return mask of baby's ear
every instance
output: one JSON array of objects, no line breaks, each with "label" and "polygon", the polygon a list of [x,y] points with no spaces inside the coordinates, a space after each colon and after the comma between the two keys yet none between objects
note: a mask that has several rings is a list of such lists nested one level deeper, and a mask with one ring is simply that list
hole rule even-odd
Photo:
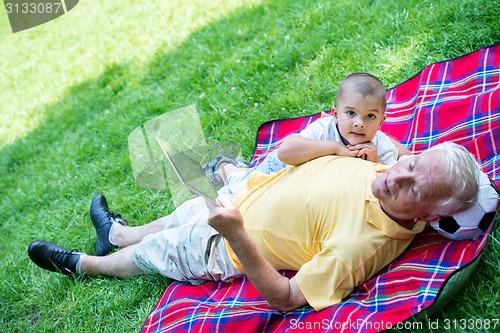
[{"label": "baby's ear", "polygon": [[335,108],[333,105],[329,112],[327,111],[328,112],[322,111],[321,114],[321,118],[323,118],[327,117],[332,116],[335,110]]},{"label": "baby's ear", "polygon": [[386,119],[387,117],[388,116],[384,113],[382,117],[382,120],[379,126],[379,130],[380,128]]},{"label": "baby's ear", "polygon": [[334,120],[337,125],[338,116],[335,106],[332,106],[331,111],[331,115],[334,119]]}]

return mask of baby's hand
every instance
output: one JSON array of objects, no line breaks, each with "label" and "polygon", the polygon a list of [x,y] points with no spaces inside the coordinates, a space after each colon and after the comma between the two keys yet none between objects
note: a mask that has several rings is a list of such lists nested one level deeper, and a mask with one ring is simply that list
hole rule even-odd
[{"label": "baby's hand", "polygon": [[355,157],[359,154],[359,150],[355,149],[351,149],[346,146],[342,144],[337,148],[335,155],[342,156]]},{"label": "baby's hand", "polygon": [[354,145],[349,145],[347,146],[349,150],[357,152],[356,157],[358,157],[372,162],[381,163],[380,158],[379,160],[377,149],[374,143],[372,142],[365,142],[367,143],[363,143]]}]

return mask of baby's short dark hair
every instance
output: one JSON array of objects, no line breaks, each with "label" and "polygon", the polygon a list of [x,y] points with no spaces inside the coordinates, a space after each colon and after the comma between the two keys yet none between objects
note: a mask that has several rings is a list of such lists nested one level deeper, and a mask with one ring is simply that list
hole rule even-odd
[{"label": "baby's short dark hair", "polygon": [[384,86],[382,82],[375,76],[370,73],[354,73],[349,75],[345,78],[342,81],[337,92],[336,101],[337,106],[348,93],[356,92],[364,96],[372,96],[380,98],[384,105],[384,111],[386,107],[386,91]]}]

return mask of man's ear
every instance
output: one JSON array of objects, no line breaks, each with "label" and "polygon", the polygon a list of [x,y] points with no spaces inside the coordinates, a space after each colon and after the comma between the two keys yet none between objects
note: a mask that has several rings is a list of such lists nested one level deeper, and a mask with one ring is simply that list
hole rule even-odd
[{"label": "man's ear", "polygon": [[417,222],[419,221],[432,222],[441,220],[442,217],[438,215],[430,213],[427,214],[415,219],[414,221]]}]

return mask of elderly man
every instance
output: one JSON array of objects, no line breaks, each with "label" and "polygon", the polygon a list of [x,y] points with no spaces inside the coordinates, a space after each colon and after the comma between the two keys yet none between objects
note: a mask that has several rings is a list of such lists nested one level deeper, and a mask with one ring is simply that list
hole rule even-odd
[{"label": "elderly man", "polygon": [[[478,189],[477,182],[479,167],[470,153],[458,145],[447,143],[435,147],[419,155],[409,157],[390,167],[350,157],[330,156],[321,157],[296,167],[288,167],[273,175],[251,174],[245,190],[234,201],[220,196],[218,206],[208,204],[200,198],[187,201],[168,216],[142,226],[128,227],[119,215],[110,213],[104,196],[96,196],[91,205],[91,217],[97,232],[97,255],[105,255],[117,246],[124,248],[107,256],[93,256],[66,250],[48,242],[36,241],[30,244],[28,251],[32,260],[42,268],[67,274],[103,275],[124,277],[147,273],[159,273],[173,279],[187,281],[196,284],[208,280],[227,280],[245,273],[264,298],[275,308],[282,311],[292,310],[307,303],[319,310],[339,302],[357,286],[367,280],[402,253],[416,234],[422,231],[426,223],[464,210],[474,202]],[[289,279],[276,272],[282,269],[298,271],[294,278]]]}]

